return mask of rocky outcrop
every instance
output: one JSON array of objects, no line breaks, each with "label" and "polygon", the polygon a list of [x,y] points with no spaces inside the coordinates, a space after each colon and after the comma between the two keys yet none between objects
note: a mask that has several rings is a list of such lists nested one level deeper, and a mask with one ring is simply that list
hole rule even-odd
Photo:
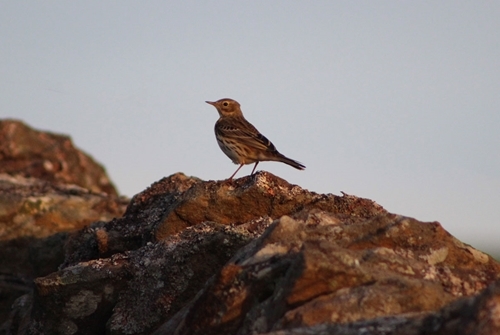
[{"label": "rocky outcrop", "polygon": [[[65,251],[65,262],[58,271],[35,279],[34,297],[25,296],[13,314],[11,324],[21,324],[33,333],[91,334],[242,334],[311,332],[321,334],[326,329],[356,329],[348,327],[381,327],[385,324],[421,330],[429,321],[446,323],[443,318],[458,318],[454,311],[475,305],[485,308],[494,302],[495,284],[500,275],[500,265],[487,255],[455,239],[436,222],[426,223],[410,218],[389,213],[372,201],[348,195],[339,196],[315,194],[265,172],[230,182],[203,181],[178,174],[163,179],[133,198],[124,215],[107,222],[97,222],[73,235],[68,241]],[[481,291],[489,303],[473,305]],[[31,308],[31,318],[23,318]]]},{"label": "rocky outcrop", "polygon": [[[116,197],[116,192],[102,168],[89,157],[73,147],[68,137],[36,131],[17,121],[0,121],[0,325],[6,319],[15,300],[21,296],[28,294],[14,303],[15,309],[30,305],[34,278],[44,276],[56,271],[64,260],[64,246],[70,234],[98,221],[106,222],[123,214],[129,199]],[[28,312],[24,317],[30,317]]]},{"label": "rocky outcrop", "polygon": [[210,334],[256,334],[280,330],[302,329],[322,324],[347,324],[394,315],[420,315],[436,311],[461,297],[478,294],[499,277],[500,265],[486,255],[460,242],[447,233],[438,223],[424,223],[394,214],[384,213],[368,219],[360,219],[344,222],[335,213],[318,210],[306,210],[291,216],[284,216],[274,222],[263,236],[238,252],[221,270],[185,310],[161,327],[158,334]]},{"label": "rocky outcrop", "polygon": [[5,319],[15,299],[24,294],[31,292],[33,279],[37,277],[44,276],[56,271],[64,260],[64,247],[70,234],[79,230],[97,221],[108,221],[117,216],[121,216],[128,201],[123,199],[101,193],[97,194],[74,185],[54,184],[32,178],[16,177],[0,173],[0,316],[0,320]]},{"label": "rocky outcrop", "polygon": [[[98,222],[72,236],[66,246],[66,260],[61,271],[35,280],[37,290],[35,310],[44,310],[42,314],[33,313],[40,331],[54,332],[58,329],[68,327],[78,332],[99,333],[105,330],[115,334],[149,333],[182,308],[225,263],[241,248],[257,238],[270,226],[274,219],[286,214],[298,213],[315,208],[336,211],[349,222],[386,212],[383,208],[368,200],[345,196],[321,195],[309,192],[267,173],[260,173],[254,177],[243,178],[231,183],[210,181],[206,182],[180,174],[175,174],[156,183],[132,199],[123,217],[114,219],[106,223]],[[63,319],[57,306],[73,305],[72,300],[88,300],[88,292],[81,298],[78,292],[83,286],[93,293],[94,304],[89,313],[66,313]],[[236,216],[236,202],[245,203],[245,212]],[[106,323],[96,316],[112,310],[112,315]],[[47,315],[46,310],[55,311],[56,315]],[[231,222],[231,215],[235,214],[236,221]]]},{"label": "rocky outcrop", "polygon": [[30,177],[51,182],[66,184],[73,184],[97,193],[103,192],[117,197],[117,192],[107,176],[103,167],[97,163],[88,155],[74,147],[71,140],[68,136],[35,130],[20,121],[14,120],[0,120],[0,172],[16,176]]},{"label": "rocky outcrop", "polygon": [[244,178],[231,182],[203,181],[178,173],[155,183],[143,192],[133,197],[123,217],[114,220],[93,230],[83,230],[69,242],[65,266],[92,259],[106,257],[115,253],[136,249],[150,242],[162,240],[178,233],[191,226],[206,222],[215,222],[225,225],[233,224],[238,225],[263,217],[275,218],[309,209],[320,209],[337,213],[349,222],[356,218],[369,218],[386,211],[371,201],[354,197],[342,197],[312,193],[267,173],[258,174],[263,178]]},{"label": "rocky outcrop", "polygon": [[[25,194],[11,186],[11,194],[38,204],[59,204],[48,212],[53,216],[40,222],[51,222],[53,217],[75,218],[74,233],[45,228],[29,236],[42,245],[27,257],[32,267],[28,272],[33,280],[33,291],[25,284],[0,331],[4,334],[271,334],[496,334],[500,332],[500,264],[487,255],[455,239],[438,222],[421,222],[412,218],[390,213],[373,201],[349,195],[315,194],[266,172],[259,173],[232,181],[204,181],[178,173],[158,181],[132,199],[124,214],[117,199],[70,186],[42,185],[30,179],[22,181],[30,185]],[[10,225],[20,224],[14,231],[22,231],[35,221],[26,219],[26,208],[33,208],[32,217],[43,216],[40,211],[48,205],[5,206],[12,209]],[[85,203],[89,217],[66,213],[74,203]],[[3,271],[17,268],[14,263],[6,264]],[[93,215],[93,208],[107,209]],[[33,201],[38,196],[45,200]]]}]

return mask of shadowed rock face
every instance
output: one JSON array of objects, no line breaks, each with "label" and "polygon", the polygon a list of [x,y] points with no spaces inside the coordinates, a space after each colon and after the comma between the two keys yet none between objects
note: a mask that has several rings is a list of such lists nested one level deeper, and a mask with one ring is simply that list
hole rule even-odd
[{"label": "shadowed rock face", "polygon": [[[16,266],[15,262],[2,264],[2,271],[17,279],[22,278],[20,294],[0,330],[0,334],[277,334],[500,334],[500,264],[487,255],[455,239],[437,222],[421,222],[414,219],[389,213],[373,201],[348,195],[316,194],[289,183],[267,172],[230,181],[204,181],[178,173],[158,181],[132,199],[124,213],[120,200],[70,186],[48,183],[27,179],[0,183],[7,191],[0,193],[0,214],[5,213],[3,228],[11,234],[5,243],[11,243],[17,239],[13,232],[18,231],[30,238],[32,249],[19,249],[29,267]],[[74,218],[73,228],[50,229],[54,217],[63,217],[68,224]],[[68,212],[75,202],[81,205],[89,215]],[[49,212],[52,216],[36,222]],[[32,291],[28,283],[34,276]]]},{"label": "shadowed rock face", "polygon": [[[57,270],[64,260],[64,245],[69,234],[79,230],[96,221],[108,221],[123,214],[129,200],[116,197],[116,191],[106,175],[104,169],[91,158],[74,147],[68,137],[34,130],[19,121],[7,120],[0,120],[0,325],[7,318],[15,299],[22,295],[27,294],[16,301],[14,310],[30,306],[34,278],[47,275]],[[24,309],[24,316],[29,317]]]},{"label": "shadowed rock face", "polygon": [[31,292],[33,279],[40,276],[44,276],[56,271],[64,259],[64,246],[70,234],[97,221],[110,221],[113,217],[122,215],[128,201],[102,193],[96,194],[74,185],[54,184],[32,178],[16,177],[0,173],[0,307],[0,320],[4,320],[16,298],[23,294]]}]

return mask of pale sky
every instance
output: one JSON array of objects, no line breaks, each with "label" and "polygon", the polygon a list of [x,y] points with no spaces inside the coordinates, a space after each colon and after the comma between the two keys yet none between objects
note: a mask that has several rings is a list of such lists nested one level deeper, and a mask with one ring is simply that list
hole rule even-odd
[{"label": "pale sky", "polygon": [[[298,171],[282,163],[264,162],[259,167],[302,187],[320,193],[345,193],[372,199],[390,211],[426,221],[439,221],[444,228],[461,240],[487,252],[500,256],[500,1],[184,1],[121,1],[1,1],[0,8],[0,118],[18,118],[36,128],[70,135],[76,145],[104,165],[121,194],[132,196],[162,178],[178,171],[207,180],[227,179],[237,167],[219,149],[212,129],[218,117],[216,110],[203,101],[228,97],[239,101],[246,118],[274,143],[280,152],[307,165],[306,171]],[[236,177],[250,174],[252,166],[244,166]]]}]

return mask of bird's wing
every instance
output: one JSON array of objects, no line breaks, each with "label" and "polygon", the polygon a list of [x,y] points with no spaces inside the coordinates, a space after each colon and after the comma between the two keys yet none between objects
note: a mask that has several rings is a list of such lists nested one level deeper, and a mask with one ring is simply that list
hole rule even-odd
[{"label": "bird's wing", "polygon": [[274,145],[252,125],[248,121],[244,120],[234,120],[234,119],[229,122],[221,122],[215,127],[215,131],[221,136],[231,139],[235,139],[243,144],[259,150],[277,151]]}]

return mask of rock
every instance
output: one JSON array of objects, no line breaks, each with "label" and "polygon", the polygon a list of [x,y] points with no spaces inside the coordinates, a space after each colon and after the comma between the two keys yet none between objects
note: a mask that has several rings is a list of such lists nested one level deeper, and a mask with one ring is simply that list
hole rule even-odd
[{"label": "rock", "polygon": [[118,218],[106,223],[96,223],[89,229],[82,230],[68,241],[66,248],[66,258],[64,266],[74,265],[80,262],[109,256],[119,252],[134,250],[153,240],[153,227],[157,225],[169,210],[174,206],[185,191],[201,180],[194,178],[190,178],[181,173],[178,173],[155,183],[143,192],[133,197],[123,217]]},{"label": "rock", "polygon": [[209,221],[225,224],[241,224],[262,217],[278,218],[284,215],[296,213],[304,209],[321,209],[335,212],[349,222],[356,218],[369,218],[385,211],[382,207],[370,200],[354,197],[317,194],[288,183],[282,179],[265,172],[261,172],[253,178],[247,177],[230,182],[202,181],[196,178],[188,177],[181,173],[162,179],[143,192],[133,197],[123,217],[115,219],[92,233],[81,231],[68,246],[66,265],[108,256],[118,252],[137,249],[147,243],[164,239],[181,231],[187,227]]},{"label": "rock", "polygon": [[334,213],[317,210],[304,210],[292,217],[284,216],[274,222],[264,235],[247,248],[239,251],[222,269],[183,313],[181,317],[175,317],[161,327],[157,334],[168,334],[175,330],[177,334],[255,334],[281,330],[302,329],[322,324],[348,324],[393,315],[407,315],[427,313],[438,310],[461,297],[478,294],[491,283],[500,278],[500,265],[490,257],[456,240],[437,223],[423,223],[410,218],[387,213],[382,213],[371,218],[358,218],[347,222]]},{"label": "rock", "polygon": [[500,281],[495,281],[478,295],[474,296],[461,298],[435,312],[395,316],[381,317],[363,321],[359,321],[345,324],[325,323],[312,326],[292,328],[263,333],[259,335],[326,335],[330,334],[349,335],[367,334],[380,335],[418,335],[422,334],[435,335],[447,335],[451,334],[470,335],[482,334],[486,335],[500,334],[500,324],[498,316],[498,311],[500,307]]},{"label": "rock", "polygon": [[214,223],[205,223],[186,229],[180,234],[124,254],[116,254],[106,259],[98,259],[80,263],[49,275],[35,280],[37,302],[34,307],[34,319],[32,332],[55,333],[68,327],[78,334],[97,334],[107,332],[111,334],[140,334],[149,333],[164,320],[173,315],[202,288],[205,282],[239,249],[264,231],[270,225],[270,220],[260,220],[238,226],[227,226]]},{"label": "rock", "polygon": [[4,174],[0,174],[0,231],[0,240],[4,241],[22,238],[44,238],[59,232],[75,231],[99,220],[108,221],[123,213],[128,200],[119,198],[103,193],[95,193],[75,185],[55,184],[34,178],[14,177]]},{"label": "rock", "polygon": [[122,215],[128,201],[103,193],[95,194],[86,189],[74,185],[54,184],[41,180],[32,178],[16,177],[5,174],[0,174],[0,260],[0,271],[1,275],[0,280],[0,321],[8,315],[11,306],[16,298],[27,293],[31,292],[33,279],[40,276],[45,276],[57,270],[64,260],[64,246],[70,234],[98,220],[108,221],[117,216]]},{"label": "rock", "polygon": [[0,260],[0,274],[0,320],[4,319],[9,313],[12,304],[16,298],[31,291],[31,282],[34,278],[47,275],[57,270],[64,261],[64,246],[70,233],[81,229],[98,220],[108,221],[115,217],[123,214],[127,200],[118,198],[102,193],[96,194],[74,185],[54,184],[34,178],[15,177],[5,174],[0,174]]},{"label": "rock", "polygon": [[14,120],[0,120],[0,173],[6,173],[11,175],[35,178],[55,183],[72,184],[85,188],[95,193],[103,192],[117,197],[117,192],[105,172],[104,168],[93,160],[90,156],[75,148],[72,143],[71,139],[67,136],[34,130],[20,121]]},{"label": "rock", "polygon": [[[495,334],[499,327],[500,264],[487,255],[455,239],[438,222],[421,222],[414,219],[389,213],[373,201],[349,195],[316,194],[289,183],[269,173],[259,173],[232,181],[204,181],[178,173],[158,181],[132,199],[123,216],[97,219],[77,232],[42,235],[36,238],[59,247],[58,258],[64,253],[64,261],[58,269],[34,279],[34,291],[25,290],[15,303],[8,320],[0,329],[0,333],[39,334],[280,334],[446,334],[450,333]],[[49,195],[57,199],[58,192]]]},{"label": "rock", "polygon": [[52,184],[37,179],[20,177],[14,177],[4,174],[0,174],[0,258],[4,260],[0,265],[1,273],[11,273],[21,276],[31,277],[45,275],[56,270],[64,259],[63,247],[69,232],[74,232],[83,228],[96,221],[108,221],[124,212],[127,201],[102,193],[96,194],[74,185]]},{"label": "rock", "polygon": [[33,295],[31,292],[21,296],[16,299],[12,305],[12,310],[9,316],[5,318],[7,321],[0,325],[0,334],[28,334],[29,328],[31,321],[31,314],[33,302]]},{"label": "rock", "polygon": [[111,258],[84,263],[35,279],[36,292],[32,315],[33,322],[31,324],[30,333],[41,334],[99,334],[104,327],[115,305],[119,295],[127,286],[127,280],[131,277],[128,270],[128,257],[121,255],[117,255]]},{"label": "rock", "polygon": [[31,307],[33,283],[34,278],[47,275],[57,270],[64,260],[64,246],[70,234],[98,221],[108,221],[117,216],[122,216],[129,199],[118,197],[103,168],[90,157],[74,147],[69,137],[33,130],[21,122],[12,120],[0,120],[0,323],[9,318],[15,324],[29,318]]}]

